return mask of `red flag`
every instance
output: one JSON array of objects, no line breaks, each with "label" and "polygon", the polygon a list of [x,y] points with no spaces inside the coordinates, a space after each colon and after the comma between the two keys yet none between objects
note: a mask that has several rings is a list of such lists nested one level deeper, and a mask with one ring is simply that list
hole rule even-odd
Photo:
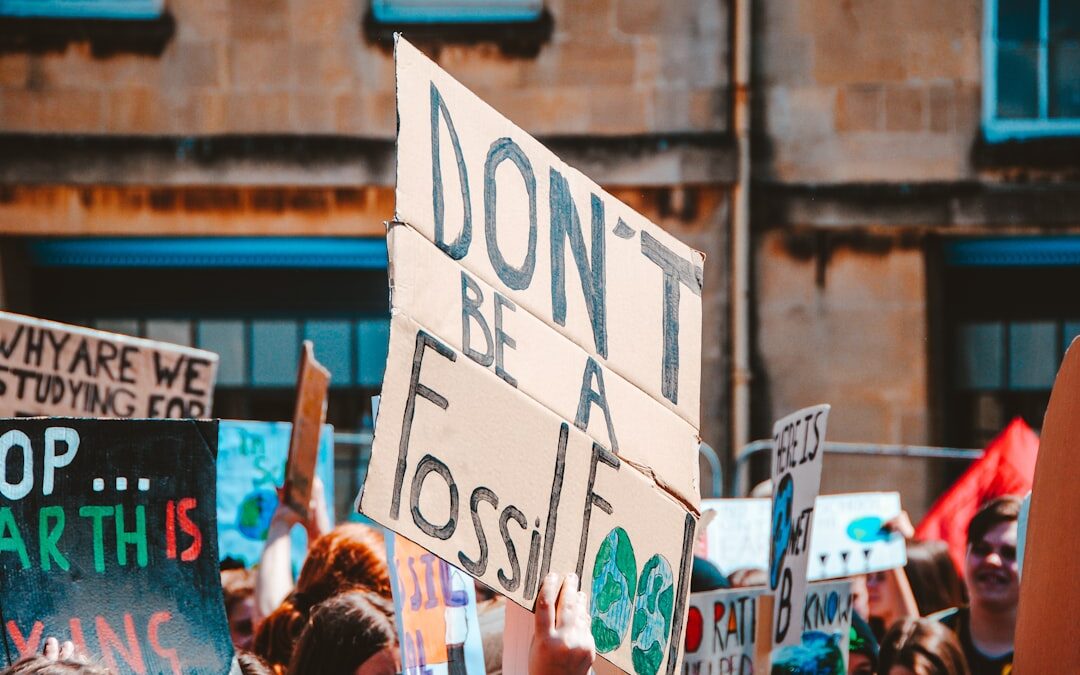
[{"label": "red flag", "polygon": [[994,498],[1009,494],[1021,496],[1031,490],[1039,443],[1038,435],[1018,416],[988,445],[983,456],[972,464],[967,470],[934,504],[916,529],[916,538],[921,540],[936,539],[946,541],[958,570],[963,573],[966,545],[966,532],[969,521],[983,504]]}]

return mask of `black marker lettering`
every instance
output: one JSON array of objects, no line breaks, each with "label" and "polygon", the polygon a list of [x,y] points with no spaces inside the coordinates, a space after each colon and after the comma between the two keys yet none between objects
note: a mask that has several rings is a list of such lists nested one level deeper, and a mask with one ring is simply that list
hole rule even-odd
[{"label": "black marker lettering", "polygon": [[[432,81],[430,88],[430,104],[433,196],[434,243],[450,257],[455,260],[460,260],[467,254],[471,243],[472,229],[470,192],[466,167],[458,136],[448,109],[438,89]],[[439,115],[445,120],[454,152],[460,181],[463,215],[462,231],[452,243],[445,242],[445,211],[443,182],[441,168],[440,134]]]},{"label": "black marker lettering", "polygon": [[[494,346],[491,332],[480,310],[483,303],[483,293],[479,286],[463,269],[461,275],[461,296],[462,348],[464,354],[477,363],[486,367],[490,366],[494,359]],[[472,323],[470,319],[475,320],[476,324],[480,328],[484,338],[485,346],[483,353],[472,348]]]},{"label": "black marker lettering", "polygon": [[695,520],[688,512],[684,519],[684,531],[682,553],[680,564],[678,586],[676,594],[677,602],[672,615],[672,623],[667,670],[667,675],[674,675],[678,656],[678,651],[684,641],[681,639],[686,612],[685,606],[689,595],[688,590],[692,571],[693,549],[695,542]]},{"label": "black marker lettering", "polygon": [[[578,406],[574,424],[578,428],[587,434],[592,404],[597,405],[604,414],[610,444],[613,452],[617,454],[619,448],[607,400],[603,377],[603,372],[599,364],[592,358],[588,356],[583,374]],[[592,385],[595,379],[596,385],[595,389]]]},{"label": "black marker lettering", "polygon": [[494,303],[495,357],[495,373],[513,387],[517,387],[517,380],[505,370],[503,345],[516,350],[516,341],[503,331],[502,308],[506,307],[511,311],[517,311],[514,303],[496,291]]},{"label": "black marker lettering", "polygon": [[608,354],[606,328],[606,267],[605,244],[605,217],[603,201],[596,195],[591,195],[592,224],[591,241],[591,261],[586,250],[579,216],[567,180],[553,167],[550,171],[550,187],[549,196],[551,224],[550,229],[552,318],[561,326],[565,326],[567,306],[566,293],[564,239],[569,240],[571,251],[578,273],[597,351],[605,359]]},{"label": "black marker lettering", "polygon": [[549,502],[549,508],[545,530],[543,557],[539,577],[544,578],[549,572],[557,526],[557,518],[565,470],[565,460],[567,449],[569,430],[568,423],[562,422],[560,429],[559,440],[555,468]]},{"label": "black marker lettering", "polygon": [[584,508],[582,529],[576,571],[578,578],[582,578],[592,511],[594,506],[611,515],[613,511],[611,504],[605,499],[594,491],[598,463],[602,462],[617,470],[621,467],[621,461],[604,447],[594,442],[592,446],[592,456]]},{"label": "black marker lettering", "polygon": [[[459,503],[458,488],[446,464],[429,454],[423,457],[418,464],[411,486],[410,503],[413,520],[417,527],[430,536],[443,540],[449,539],[456,529]],[[441,526],[437,526],[429,522],[422,514],[419,507],[420,495],[425,479],[430,473],[436,473],[444,480],[449,490],[449,515],[446,523]]]},{"label": "black marker lettering", "polygon": [[[484,188],[485,223],[485,234],[489,259],[494,270],[504,284],[515,291],[529,288],[536,264],[537,224],[536,181],[531,164],[523,151],[512,139],[505,137],[494,141],[490,147],[485,163]],[[509,160],[515,165],[523,180],[529,203],[529,220],[528,243],[525,257],[520,267],[515,268],[507,263],[500,250],[497,238],[497,217],[496,213],[497,195],[496,172],[499,165],[505,160]]]},{"label": "black marker lettering", "polygon": [[691,262],[678,256],[648,233],[641,231],[641,249],[643,255],[664,271],[664,296],[662,326],[663,331],[662,395],[670,401],[677,404],[679,371],[679,315],[680,287],[685,284],[695,295],[701,295],[701,280]]},{"label": "black marker lettering", "polygon": [[459,550],[458,559],[464,570],[477,577],[481,577],[485,573],[488,562],[488,546],[486,536],[478,512],[479,502],[484,501],[489,503],[497,510],[499,502],[498,498],[493,491],[486,487],[480,486],[475,489],[470,498],[470,506],[471,516],[479,547],[479,556],[477,560],[472,560]]},{"label": "black marker lettering", "polygon": [[511,569],[511,576],[507,577],[502,569],[498,570],[497,577],[507,591],[514,592],[520,584],[520,567],[514,543],[508,530],[508,520],[513,519],[524,530],[528,528],[528,523],[523,513],[512,505],[506,507],[501,515],[499,524],[502,537],[506,548]]},{"label": "black marker lettering", "polygon": [[430,348],[451,361],[456,361],[456,353],[443,343],[421,329],[417,334],[414,348],[413,365],[399,445],[399,452],[390,515],[395,521],[399,516],[401,493],[406,469],[411,429],[415,414],[416,396],[423,397],[445,411],[449,405],[447,399],[433,390],[419,382],[420,373],[425,349]]},{"label": "black marker lettering", "polygon": [[[529,560],[527,567],[525,583],[525,587],[523,592],[525,597],[531,598],[536,590],[537,575],[541,540],[541,536],[538,529],[534,529],[531,534]],[[540,522],[537,520],[537,528]]]}]

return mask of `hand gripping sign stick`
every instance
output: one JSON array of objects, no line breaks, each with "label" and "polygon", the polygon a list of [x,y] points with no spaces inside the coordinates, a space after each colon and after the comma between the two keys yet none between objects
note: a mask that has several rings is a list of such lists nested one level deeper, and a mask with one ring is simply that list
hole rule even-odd
[{"label": "hand gripping sign stick", "polygon": [[285,493],[286,503],[303,517],[307,517],[318,456],[319,437],[326,418],[328,389],[330,377],[329,371],[315,360],[312,342],[305,340],[303,344],[297,384],[297,395],[286,474]]}]

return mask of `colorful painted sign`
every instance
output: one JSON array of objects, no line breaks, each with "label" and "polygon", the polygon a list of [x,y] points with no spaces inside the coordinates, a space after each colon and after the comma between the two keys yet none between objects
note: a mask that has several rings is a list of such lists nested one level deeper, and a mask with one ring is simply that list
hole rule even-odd
[{"label": "colorful painted sign", "polygon": [[[754,675],[757,601],[765,588],[731,589],[690,594],[683,671],[684,675]],[[809,583],[803,618],[801,643],[778,651],[774,656],[774,665],[797,666],[800,670],[786,670],[782,672],[811,672],[826,675],[846,675],[853,600],[849,581]]]},{"label": "colorful painted sign", "polygon": [[469,575],[401,536],[389,532],[386,538],[402,662],[402,672],[406,675],[484,675],[485,666],[473,578]]},{"label": "colorful painted sign", "polygon": [[211,352],[58,323],[0,311],[0,417],[41,415],[83,417],[156,418],[203,418],[210,414],[219,356]]},{"label": "colorful painted sign", "polygon": [[473,95],[400,37],[397,42],[398,146],[397,218],[388,231],[391,291],[391,338],[370,467],[357,505],[364,514],[462,569],[522,606],[531,609],[546,571],[577,572],[591,600],[593,634],[601,656],[624,670],[647,675],[678,672],[698,503],[697,464],[703,257],[604,192]]},{"label": "colorful painted sign", "polygon": [[[906,549],[903,538],[899,533],[884,531],[882,525],[901,513],[899,493],[855,493],[818,496],[814,512],[808,578],[812,581],[843,577],[903,567],[906,563]],[[726,574],[742,569],[768,569],[770,500],[766,499],[711,499],[702,501],[702,511],[713,510],[716,514],[703,535],[707,557]]]},{"label": "colorful painted sign", "polygon": [[215,532],[215,461],[218,422],[187,420],[91,420],[66,418],[5,419],[0,425],[0,556],[0,614],[3,618],[4,652],[0,656],[8,665],[28,654],[40,653],[46,636],[70,641],[118,675],[156,673],[221,675],[229,671],[233,653],[223,605]]},{"label": "colorful painted sign", "polygon": [[[217,519],[219,552],[222,559],[232,558],[250,567],[258,562],[264,546],[270,522],[278,503],[277,488],[283,484],[292,427],[288,422],[275,422],[222,420],[219,426],[217,473]],[[323,481],[331,525],[334,521],[333,426],[324,425],[320,438],[316,474]],[[306,534],[302,527],[294,527],[292,534],[294,572],[298,572],[306,552]]]},{"label": "colorful painted sign", "polygon": [[820,405],[798,411],[777,421],[773,428],[771,536],[769,566],[769,586],[775,597],[772,624],[774,647],[782,647],[801,643],[796,621],[804,608],[815,502],[818,495],[824,455],[823,449],[829,406]]}]

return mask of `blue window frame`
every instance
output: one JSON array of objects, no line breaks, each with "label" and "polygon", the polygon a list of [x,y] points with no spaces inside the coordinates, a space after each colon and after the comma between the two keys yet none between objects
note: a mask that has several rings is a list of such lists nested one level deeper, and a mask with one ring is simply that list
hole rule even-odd
[{"label": "blue window frame", "polygon": [[403,23],[426,24],[449,23],[506,23],[535,21],[540,17],[543,9],[542,0],[372,0],[372,13],[376,21],[384,23]]},{"label": "blue window frame", "polygon": [[0,16],[35,18],[147,20],[160,18],[164,11],[164,0],[0,0]]},{"label": "blue window frame", "polygon": [[983,127],[986,138],[991,142],[1053,136],[1080,136],[1080,3],[1075,0],[987,0],[985,4],[983,47]]}]

